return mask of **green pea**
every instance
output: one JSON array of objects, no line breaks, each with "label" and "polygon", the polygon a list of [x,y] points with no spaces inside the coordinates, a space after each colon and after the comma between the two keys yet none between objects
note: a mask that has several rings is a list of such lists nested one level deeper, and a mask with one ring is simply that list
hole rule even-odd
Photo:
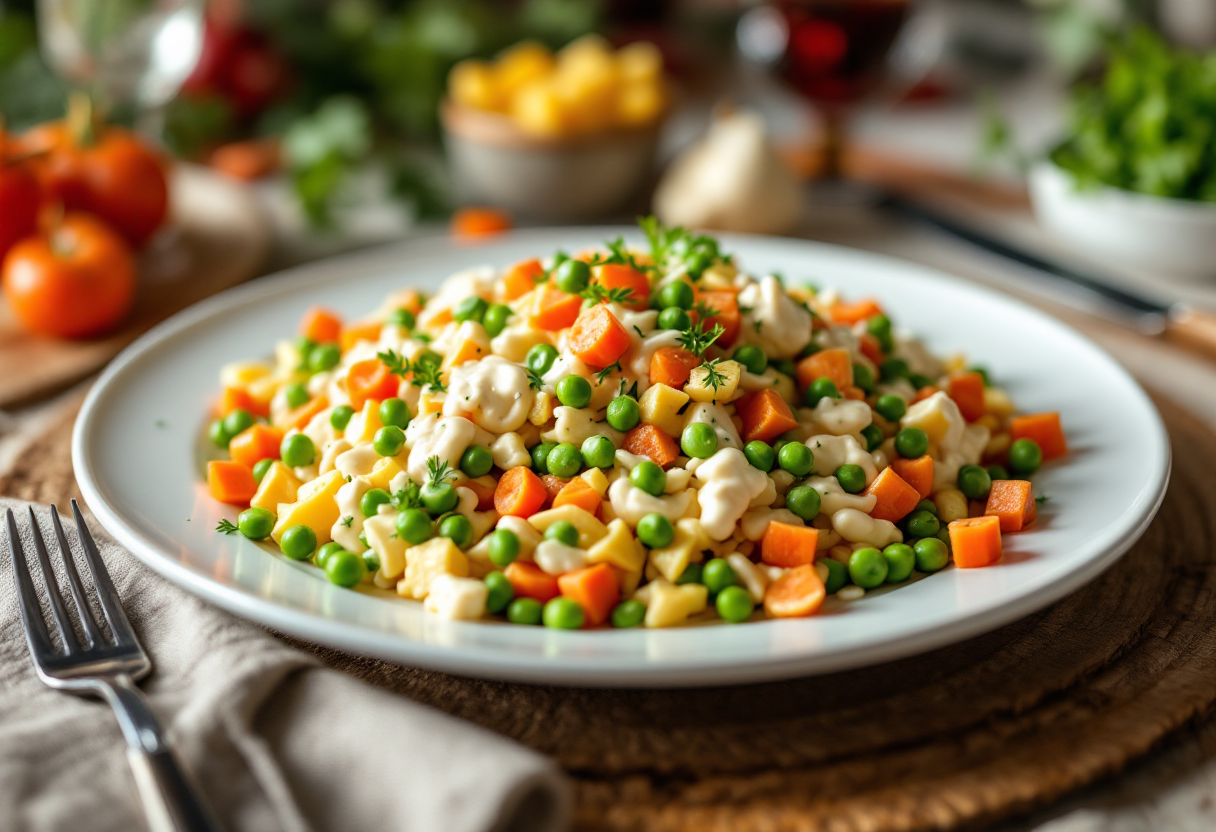
[{"label": "green pea", "polygon": [[941,527],[939,519],[933,514],[926,511],[914,511],[908,517],[906,522],[909,536],[913,538],[923,538],[932,537],[937,534]]},{"label": "green pea", "polygon": [[849,559],[848,566],[848,572],[853,583],[864,589],[873,589],[883,584],[887,577],[889,569],[888,561],[877,548],[866,547],[853,552]]},{"label": "green pea", "polygon": [[472,526],[469,520],[461,514],[449,514],[440,521],[438,527],[438,536],[450,539],[458,548],[465,549],[472,543],[473,531]]},{"label": "green pea", "polygon": [[747,620],[752,614],[755,606],[749,591],[739,586],[728,586],[716,595],[715,606],[720,618],[729,623],[739,623]]},{"label": "green pea", "polygon": [[737,583],[737,578],[734,570],[728,562],[721,558],[712,558],[703,566],[701,579],[711,594],[716,594]]},{"label": "green pea", "polygon": [[518,536],[508,529],[497,529],[489,535],[488,554],[490,561],[497,566],[504,568],[517,559],[520,553],[520,542]]},{"label": "green pea", "polygon": [[301,336],[295,340],[295,348],[302,362],[317,343],[305,336]]},{"label": "green pea", "polygon": [[553,273],[552,278],[559,289],[570,294],[578,294],[587,289],[591,276],[590,266],[581,260],[569,259],[557,266]]},{"label": "green pea", "polygon": [[923,499],[918,502],[913,511],[926,511],[934,515],[935,517],[938,516],[938,509],[935,503],[929,499]]},{"label": "green pea", "polygon": [[807,476],[812,470],[814,466],[814,457],[810,448],[801,443],[790,442],[782,446],[778,454],[778,463],[780,467],[797,477]]},{"label": "green pea", "polygon": [[636,531],[638,539],[646,546],[652,548],[661,548],[670,545],[674,537],[674,526],[666,516],[658,513],[649,513],[640,518]]},{"label": "green pea", "polygon": [[304,384],[298,382],[287,385],[284,389],[285,400],[289,408],[297,408],[309,402],[311,398]]},{"label": "green pea", "polygon": [[525,358],[525,366],[539,376],[544,376],[552,367],[558,357],[558,350],[550,344],[538,344],[530,348]]},{"label": "green pea", "polygon": [[372,517],[376,516],[381,505],[391,504],[392,500],[391,496],[386,490],[378,488],[373,488],[365,492],[360,502],[360,508],[365,517]]},{"label": "green pea", "polygon": [[492,571],[482,579],[487,588],[486,611],[492,614],[502,613],[514,599],[514,590],[512,584],[501,571]]},{"label": "green pea", "polygon": [[881,429],[873,424],[871,424],[864,427],[861,431],[862,436],[866,443],[866,447],[867,451],[873,451],[881,445],[885,438]]},{"label": "green pea", "polygon": [[915,542],[914,549],[916,569],[925,573],[930,573],[938,571],[946,566],[949,560],[949,551],[947,545],[937,537],[930,537]]},{"label": "green pea", "polygon": [[916,563],[913,547],[900,543],[896,543],[887,546],[882,551],[888,565],[887,583],[900,583],[908,579],[913,571]]},{"label": "green pea", "polygon": [[938,534],[933,536],[949,548],[950,546],[950,537],[948,528],[944,525],[939,530]]},{"label": "green pea", "polygon": [[389,425],[404,429],[410,421],[410,413],[408,407],[404,401],[397,397],[391,397],[382,401],[378,410],[379,418],[385,426]]},{"label": "green pea", "polygon": [[251,540],[262,540],[270,535],[276,520],[274,513],[262,508],[253,507],[240,512],[237,525],[239,532],[245,537]]},{"label": "green pea", "polygon": [[895,436],[895,450],[901,457],[912,459],[919,458],[927,453],[929,445],[929,440],[925,431],[919,428],[910,427],[901,429]]},{"label": "green pea", "polygon": [[1003,480],[1007,480],[1012,479],[1009,472],[1003,465],[995,464],[988,467],[987,470],[989,477],[992,481]]},{"label": "green pea", "polygon": [[473,445],[466,449],[461,457],[459,466],[462,472],[471,478],[481,477],[489,473],[493,466],[493,457],[489,449],[483,446]]},{"label": "green pea", "polygon": [[457,303],[452,312],[454,319],[458,322],[473,321],[482,322],[489,303],[480,297],[472,296],[464,299]]},{"label": "green pea", "polygon": [[533,598],[515,598],[507,608],[507,620],[511,623],[525,625],[539,625],[542,620],[542,605]]},{"label": "green pea", "polygon": [[786,507],[796,515],[808,523],[816,517],[820,510],[821,496],[816,490],[808,486],[799,486],[789,490],[786,496]]},{"label": "green pea", "polygon": [[770,360],[770,365],[778,372],[792,378],[796,377],[796,366],[794,362],[788,359]]},{"label": "green pea", "polygon": [[607,407],[606,418],[609,425],[616,430],[626,432],[637,426],[640,420],[640,411],[637,401],[628,396],[618,396],[611,401]]},{"label": "green pea", "polygon": [[907,362],[901,359],[895,358],[885,360],[880,367],[880,376],[883,381],[891,381],[909,376],[910,370]]},{"label": "green pea", "polygon": [[218,447],[223,449],[227,449],[230,442],[233,437],[226,432],[223,419],[217,419],[210,423],[208,433],[209,437],[213,444]]},{"label": "green pea", "polygon": [[408,508],[401,511],[397,516],[395,522],[398,537],[408,545],[418,545],[433,537],[433,523],[430,516],[424,511],[418,508]]},{"label": "green pea", "polygon": [[825,398],[840,399],[841,395],[836,385],[832,380],[825,377],[821,377],[814,380],[808,388],[806,395],[806,400],[807,406],[814,408],[818,405],[819,401]]},{"label": "green pea", "polygon": [[630,599],[619,603],[614,609],[611,616],[611,621],[614,628],[631,628],[639,626],[643,623],[646,612],[646,606],[641,601]]},{"label": "green pea", "polygon": [[666,330],[672,330],[683,331],[688,329],[691,325],[691,318],[686,310],[678,307],[672,306],[663,309],[658,316],[657,323],[658,328]]},{"label": "green pea", "polygon": [[572,547],[577,547],[579,542],[579,531],[571,522],[563,520],[559,520],[550,525],[546,530],[544,534],[545,539],[554,541]]},{"label": "green pea", "polygon": [[570,443],[560,443],[547,454],[546,463],[549,473],[557,477],[568,478],[576,476],[580,471],[583,465],[583,459],[579,448]]},{"label": "green pea", "polygon": [[1042,452],[1040,446],[1032,439],[1022,438],[1013,442],[1009,449],[1009,466],[1013,473],[1024,476],[1032,474],[1037,471],[1042,462]]},{"label": "green pea", "polygon": [[906,413],[907,409],[907,405],[902,397],[892,394],[887,394],[878,398],[874,406],[874,410],[885,419],[890,422],[898,422]]},{"label": "green pea", "polygon": [[557,447],[555,443],[540,443],[532,448],[531,453],[534,471],[539,474],[545,474],[550,473],[547,464],[547,457],[552,450]]},{"label": "green pea", "polygon": [[675,281],[667,284],[659,291],[659,302],[662,308],[676,307],[685,310],[692,309],[695,300],[693,288],[689,284],[682,281]]},{"label": "green pea", "polygon": [[847,567],[843,564],[831,558],[825,558],[818,561],[823,563],[828,571],[828,576],[824,583],[826,594],[834,594],[846,585],[849,579],[849,575]]},{"label": "green pea", "polygon": [[317,548],[317,538],[313,529],[305,525],[295,525],[285,530],[280,539],[280,547],[284,555],[291,559],[302,561],[311,557]]},{"label": "green pea", "polygon": [[363,560],[365,568],[368,573],[374,573],[379,571],[381,567],[381,560],[379,555],[373,549],[369,549],[363,552],[361,556]]},{"label": "green pea", "polygon": [[489,306],[486,311],[483,318],[483,324],[489,337],[495,337],[501,333],[505,328],[510,318],[513,314],[512,310],[507,305],[495,303]]},{"label": "green pea", "polygon": [[338,431],[344,431],[354,414],[354,409],[349,405],[341,405],[334,408],[330,414],[330,423],[333,428]]},{"label": "green pea", "polygon": [[755,345],[744,345],[735,350],[733,359],[744,366],[748,371],[754,374],[761,374],[768,368],[768,357],[763,349]]},{"label": "green pea", "polygon": [[584,408],[590,403],[592,392],[591,384],[587,379],[576,375],[564,376],[557,384],[556,389],[557,398],[562,405],[578,408]]},{"label": "green pea", "polygon": [[866,328],[869,333],[878,339],[883,352],[888,353],[893,349],[892,329],[890,319],[885,315],[879,314],[873,316],[867,320]]},{"label": "green pea", "polygon": [[416,320],[414,315],[409,309],[399,308],[393,310],[389,315],[387,321],[389,325],[401,327],[411,330],[416,326]]},{"label": "green pea", "polygon": [[875,380],[873,372],[866,365],[860,364],[854,364],[853,368],[854,384],[866,393],[872,393],[875,388]]},{"label": "green pea", "polygon": [[700,563],[689,563],[675,581],[676,585],[701,583],[703,568]]},{"label": "green pea", "polygon": [[260,484],[264,478],[266,473],[276,460],[267,458],[258,461],[253,467],[253,474],[255,481]]},{"label": "green pea", "polygon": [[976,465],[964,465],[959,469],[957,477],[957,484],[960,491],[970,500],[982,500],[986,498],[991,490],[992,480],[986,469]]},{"label": "green pea", "polygon": [[797,354],[797,358],[800,360],[810,356],[820,351],[820,347],[812,341],[808,341]]},{"label": "green pea", "polygon": [[280,449],[280,455],[284,464],[292,468],[311,465],[316,457],[316,451],[314,443],[307,435],[300,433],[296,433],[286,436],[282,441]]},{"label": "green pea", "polygon": [[394,425],[386,425],[378,430],[373,437],[373,448],[378,455],[386,457],[396,456],[404,446],[405,440],[405,435],[402,429]]},{"label": "green pea", "polygon": [[927,376],[920,374],[913,373],[908,376],[909,381],[917,390],[932,385],[933,380]]},{"label": "green pea", "polygon": [[455,487],[449,482],[428,482],[421,487],[420,496],[424,508],[433,516],[439,516],[455,509],[459,500]]},{"label": "green pea", "polygon": [[542,619],[545,626],[550,628],[574,630],[582,627],[585,620],[585,614],[582,607],[575,601],[569,598],[559,596],[548,601],[543,608]]},{"label": "green pea", "polygon": [[323,568],[326,560],[333,554],[337,552],[342,552],[346,551],[341,545],[335,542],[329,542],[320,547],[316,554],[315,562],[318,566]]},{"label": "green pea", "polygon": [[716,431],[708,424],[697,422],[687,425],[681,435],[681,448],[685,455],[691,458],[706,459],[714,455],[718,448],[718,437]]},{"label": "green pea", "polygon": [[771,471],[776,462],[776,453],[771,445],[761,440],[754,440],[745,444],[744,451],[745,457],[752,466],[766,473]]},{"label": "green pea", "polygon": [[614,464],[616,448],[611,439],[605,436],[590,436],[582,444],[580,450],[586,466],[604,469],[612,468]]},{"label": "green pea", "polygon": [[857,494],[864,490],[866,486],[865,472],[860,466],[849,464],[838,467],[834,474],[844,491],[851,494]]},{"label": "green pea", "polygon": [[338,365],[341,358],[341,352],[339,346],[333,343],[326,343],[314,347],[308,354],[308,367],[311,372],[316,373],[329,370]]},{"label": "green pea", "polygon": [[224,430],[228,436],[235,437],[255,424],[255,420],[254,416],[244,409],[236,408],[225,416],[223,422]]},{"label": "green pea", "polygon": [[630,480],[633,485],[654,496],[660,496],[665,492],[666,484],[666,475],[662,468],[651,460],[643,460],[630,471]]},{"label": "green pea", "polygon": [[366,566],[362,557],[345,550],[331,554],[326,560],[323,568],[328,578],[333,584],[344,587],[353,587],[361,581],[366,573]]}]

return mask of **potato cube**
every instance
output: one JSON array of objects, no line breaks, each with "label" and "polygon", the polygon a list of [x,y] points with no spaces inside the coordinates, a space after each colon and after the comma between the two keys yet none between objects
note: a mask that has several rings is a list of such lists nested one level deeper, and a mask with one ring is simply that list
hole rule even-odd
[{"label": "potato cube", "polygon": [[641,423],[657,426],[671,436],[679,436],[683,427],[683,421],[678,412],[689,400],[689,394],[663,384],[655,384],[648,388],[638,401]]},{"label": "potato cube", "polygon": [[624,520],[616,519],[607,525],[607,534],[591,546],[587,558],[587,564],[606,562],[626,572],[641,574],[646,555],[645,550]]},{"label": "potato cube", "polygon": [[305,525],[311,528],[316,535],[318,547],[331,540],[331,528],[339,519],[340,511],[336,501],[336,493],[347,482],[341,472],[334,470],[302,486],[298,492],[296,502],[284,506],[280,511],[271,536],[275,543],[279,542],[285,530],[296,525]]},{"label": "potato cube", "polygon": [[380,402],[368,399],[364,404],[362,410],[351,417],[344,432],[344,438],[356,445],[372,441],[377,431],[384,426],[379,416],[379,406]]},{"label": "potato cube", "polygon": [[370,487],[390,491],[390,484],[395,477],[402,472],[402,468],[395,458],[389,457],[383,457],[376,461],[368,478]]},{"label": "potato cube", "polygon": [[650,550],[649,562],[668,580],[675,582],[691,562],[698,562],[702,559],[701,551],[710,545],[710,540],[700,521],[696,519],[683,519],[676,522],[675,534],[669,546]]},{"label": "potato cube", "polygon": [[430,591],[431,584],[438,576],[446,574],[458,577],[467,577],[469,573],[468,557],[448,538],[440,537],[430,539],[424,543],[407,549],[405,553],[406,564],[404,578],[398,582],[397,591],[400,596],[421,600],[426,598]]},{"label": "potato cube", "polygon": [[675,585],[666,580],[658,579],[651,583],[644,625],[652,628],[676,626],[683,623],[690,617],[704,610],[708,601],[708,588],[702,584]]},{"label": "potato cube", "polygon": [[553,524],[562,520],[570,522],[579,532],[579,548],[587,549],[608,534],[607,527],[592,514],[581,507],[571,504],[567,504],[562,506],[537,513],[528,518],[528,522],[542,534]]},{"label": "potato cube", "polygon": [[396,514],[389,514],[379,514],[364,521],[363,526],[364,534],[371,549],[379,555],[381,563],[379,574],[384,580],[392,581],[400,578],[405,569],[406,543],[396,534]]},{"label": "potato cube", "polygon": [[278,506],[295,502],[302,484],[288,467],[276,460],[265,473],[256,493],[250,502],[251,507],[261,508],[277,514]]},{"label": "potato cube", "polygon": [[698,402],[727,402],[733,397],[739,382],[742,368],[740,364],[732,360],[723,360],[712,366],[712,373],[717,384],[711,384],[711,368],[704,364],[692,370],[689,380],[684,389],[691,399]]}]

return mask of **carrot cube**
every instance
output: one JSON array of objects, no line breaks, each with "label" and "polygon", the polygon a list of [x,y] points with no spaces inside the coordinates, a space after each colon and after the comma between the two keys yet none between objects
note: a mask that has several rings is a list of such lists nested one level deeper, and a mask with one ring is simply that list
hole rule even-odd
[{"label": "carrot cube", "polygon": [[230,461],[209,461],[208,466],[208,485],[211,497],[217,501],[246,508],[257,490],[257,484],[249,467]]},{"label": "carrot cube", "polygon": [[821,377],[827,378],[834,382],[838,390],[842,392],[853,385],[853,369],[851,356],[848,350],[841,348],[830,348],[815,353],[799,361],[796,366],[796,373],[800,388],[804,390],[810,387],[811,383]]},{"label": "carrot cube", "polygon": [[255,424],[231,439],[228,449],[232,461],[251,468],[262,459],[279,459],[283,435],[283,431],[265,424]]},{"label": "carrot cube", "polygon": [[876,519],[896,522],[911,513],[921,498],[917,489],[901,478],[896,471],[889,467],[883,470],[865,489],[864,494],[874,496],[878,499],[870,513]]},{"label": "carrot cube", "polygon": [[974,372],[952,374],[949,379],[947,394],[955,402],[964,418],[969,422],[973,422],[983,416],[986,411],[984,400],[984,387],[982,374]]},{"label": "carrot cube", "polygon": [[533,563],[518,560],[513,562],[504,570],[504,575],[512,585],[516,597],[522,597],[531,598],[543,603],[559,595],[560,591],[557,578],[545,572]]},{"label": "carrot cube", "polygon": [[934,462],[931,456],[925,455],[915,459],[897,458],[891,462],[890,466],[903,480],[916,489],[920,499],[926,499],[932,491],[934,476]]},{"label": "carrot cube", "polygon": [[553,499],[552,504],[554,508],[568,504],[572,504],[584,509],[592,515],[596,514],[602,501],[598,492],[585,480],[578,476],[566,483]]},{"label": "carrot cube", "polygon": [[564,574],[557,578],[560,594],[577,602],[584,610],[586,623],[591,626],[598,626],[606,622],[620,598],[620,590],[619,581],[613,567],[606,563],[598,563],[592,566]]},{"label": "carrot cube", "polygon": [[680,453],[679,447],[673,438],[656,426],[644,424],[635,427],[626,434],[623,449],[631,453],[648,457],[657,464],[665,468],[677,459]]},{"label": "carrot cube", "polygon": [[774,389],[764,389],[736,402],[736,413],[742,421],[744,442],[759,440],[769,442],[784,433],[797,427],[798,424],[787,404]]},{"label": "carrot cube", "polygon": [[313,307],[306,312],[301,322],[300,329],[300,334],[316,343],[325,343],[339,341],[342,329],[342,322],[335,312],[319,307]]},{"label": "carrot cube", "polygon": [[818,545],[818,529],[773,521],[768,524],[761,540],[761,558],[764,563],[774,566],[790,568],[813,563],[815,559]]},{"label": "carrot cube", "polygon": [[952,521],[948,527],[954,563],[961,568],[977,568],[991,565],[999,561],[1002,555],[1001,526],[1000,519],[994,516],[983,516]]},{"label": "carrot cube", "polygon": [[1067,453],[1067,443],[1062,429],[1058,412],[1046,412],[1015,417],[1011,421],[1010,433],[1013,441],[1024,438],[1034,440],[1041,448],[1044,461],[1055,459]]},{"label": "carrot cube", "polygon": [[1037,505],[1030,482],[1018,480],[997,480],[992,483],[985,510],[986,515],[999,517],[1001,532],[1018,532],[1033,522],[1037,515]]}]

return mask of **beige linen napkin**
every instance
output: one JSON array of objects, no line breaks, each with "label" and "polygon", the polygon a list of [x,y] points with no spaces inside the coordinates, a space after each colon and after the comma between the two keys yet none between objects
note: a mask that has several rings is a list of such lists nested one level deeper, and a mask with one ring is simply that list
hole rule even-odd
[{"label": "beige linen napkin", "polygon": [[[313,658],[288,646],[260,628],[206,604],[141,565],[94,524],[92,530],[130,618],[154,663],[154,672],[141,686],[174,740],[177,751],[229,832],[323,831],[555,832],[565,827],[570,809],[569,789],[560,771],[548,759],[483,729],[321,667]],[[0,828],[14,832],[53,830],[132,832],[144,826],[118,726],[107,705],[51,690],[38,681],[31,665],[20,619],[7,543],[0,543]],[[27,504],[0,499],[0,516],[12,506],[25,532]],[[36,506],[45,538],[51,539],[48,512]]]}]

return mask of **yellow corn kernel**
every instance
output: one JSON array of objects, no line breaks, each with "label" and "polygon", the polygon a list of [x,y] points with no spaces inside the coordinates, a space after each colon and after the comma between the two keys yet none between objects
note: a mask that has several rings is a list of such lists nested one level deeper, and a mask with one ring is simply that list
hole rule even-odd
[{"label": "yellow corn kernel", "polygon": [[943,367],[946,373],[958,372],[966,369],[967,363],[965,356],[959,352],[946,358],[943,363]]},{"label": "yellow corn kernel", "polygon": [[976,420],[975,424],[987,428],[992,435],[1000,431],[1001,423],[997,417],[990,413],[986,413]]},{"label": "yellow corn kernel", "polygon": [[555,399],[549,392],[541,391],[537,393],[529,413],[528,419],[531,424],[538,427],[547,423],[553,416],[555,405]]},{"label": "yellow corn kernel", "polygon": [[967,499],[959,489],[944,489],[933,495],[932,499],[938,510],[938,517],[941,523],[945,525],[956,520],[968,518],[969,508]]},{"label": "yellow corn kernel", "polygon": [[608,42],[600,36],[592,34],[577,38],[558,52],[556,64],[558,74],[567,77],[598,77],[615,79],[617,72],[617,66],[612,49]]},{"label": "yellow corn kernel", "polygon": [[455,65],[449,74],[448,83],[450,97],[458,104],[480,110],[493,111],[501,109],[503,100],[501,93],[496,84],[495,72],[491,66],[481,60],[464,60]]},{"label": "yellow corn kernel", "polygon": [[277,514],[279,505],[293,503],[296,499],[302,483],[282,462],[275,461],[266,471],[256,493],[250,502],[251,507],[261,508]]},{"label": "yellow corn kernel", "polygon": [[984,457],[993,457],[998,456],[1006,452],[1012,443],[1012,439],[1009,433],[1002,432],[993,434],[986,445],[983,453]]}]

